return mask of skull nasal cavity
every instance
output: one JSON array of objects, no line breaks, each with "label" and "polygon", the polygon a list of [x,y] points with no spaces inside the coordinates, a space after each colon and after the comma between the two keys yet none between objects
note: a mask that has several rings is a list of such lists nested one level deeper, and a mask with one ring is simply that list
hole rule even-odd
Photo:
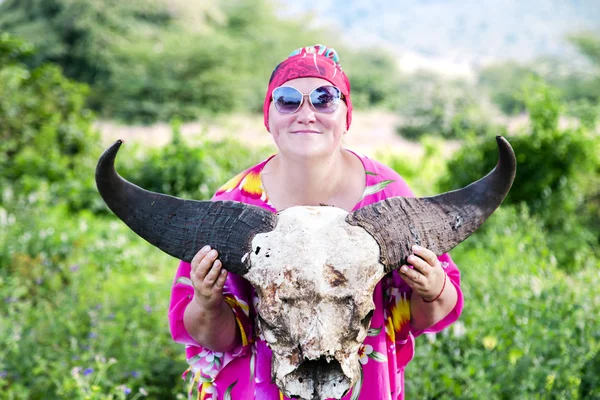
[{"label": "skull nasal cavity", "polygon": [[314,386],[325,385],[327,384],[335,387],[343,383],[348,384],[347,379],[342,370],[339,362],[335,360],[329,361],[322,355],[318,360],[307,360],[300,365],[293,373],[298,382],[302,383],[306,380],[318,383]]}]

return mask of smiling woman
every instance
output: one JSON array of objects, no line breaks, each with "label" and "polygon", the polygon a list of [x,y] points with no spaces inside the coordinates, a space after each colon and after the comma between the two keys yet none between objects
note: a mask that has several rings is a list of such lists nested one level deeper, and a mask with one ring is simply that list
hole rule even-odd
[{"label": "smiling woman", "polygon": [[[352,122],[352,104],[349,81],[341,67],[336,50],[322,45],[299,48],[276,67],[271,76],[264,102],[264,122],[278,149],[277,154],[231,179],[218,190],[212,200],[231,200],[257,206],[274,214],[295,206],[332,205],[348,213],[391,197],[414,196],[402,177],[386,166],[342,147],[341,142]],[[301,398],[322,398],[317,388],[305,390],[293,385],[306,386],[306,380],[293,378],[292,371],[272,370],[273,350],[264,336],[268,330],[261,329],[256,309],[259,300],[253,287],[240,276],[228,273],[227,258],[219,259],[219,250],[206,246],[189,262],[181,261],[172,292],[169,319],[173,339],[185,345],[192,381],[198,384],[200,398],[223,399],[281,399],[302,394]],[[330,393],[342,399],[404,398],[404,369],[413,357],[415,337],[426,332],[438,332],[454,322],[461,313],[463,304],[458,270],[447,253],[438,257],[429,249],[409,245],[407,265],[384,276],[375,286],[372,297],[375,308],[363,322],[367,324],[368,334],[353,356],[360,360],[356,365],[355,379]],[[298,332],[311,331],[306,327],[299,327]]]}]

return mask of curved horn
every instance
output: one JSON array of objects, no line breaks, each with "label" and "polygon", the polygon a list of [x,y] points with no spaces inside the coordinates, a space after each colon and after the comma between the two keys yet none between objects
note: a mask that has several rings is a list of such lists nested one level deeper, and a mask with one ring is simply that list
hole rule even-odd
[{"label": "curved horn", "polygon": [[259,207],[232,201],[202,201],[184,200],[174,197],[145,190],[121,178],[114,169],[114,160],[123,141],[118,140],[101,155],[96,168],[96,182],[99,192],[110,209],[137,234],[150,243],[172,256],[189,263],[202,246],[208,245],[218,250],[224,268],[231,272],[242,275],[250,269],[250,260],[251,242],[255,234],[273,230],[277,221],[277,215]]},{"label": "curved horn", "polygon": [[481,225],[496,209],[504,199],[513,183],[516,171],[516,160],[512,147],[502,136],[496,136],[499,149],[499,159],[497,165],[489,174],[477,181],[461,189],[431,197],[417,198],[393,197],[357,210],[347,216],[346,220],[349,224],[361,226],[374,237],[380,246],[382,262],[388,272],[407,263],[406,257],[412,253],[411,246],[417,244],[426,247],[438,255],[445,253],[463,241]]}]

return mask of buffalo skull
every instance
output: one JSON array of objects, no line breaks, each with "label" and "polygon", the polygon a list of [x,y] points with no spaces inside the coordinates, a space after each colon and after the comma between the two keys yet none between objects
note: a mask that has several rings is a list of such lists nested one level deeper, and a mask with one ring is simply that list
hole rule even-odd
[{"label": "buffalo skull", "polygon": [[286,396],[307,399],[342,398],[361,375],[357,352],[366,336],[374,307],[372,296],[375,286],[384,275],[404,264],[413,244],[419,244],[441,255],[463,241],[483,223],[501,203],[511,187],[517,169],[513,149],[504,138],[498,136],[499,162],[488,175],[464,188],[432,197],[416,198],[393,197],[349,213],[336,207],[293,207],[275,214],[259,207],[231,201],[192,201],[147,191],[121,178],[114,169],[114,160],[122,142],[118,141],[105,151],[98,162],[96,180],[99,191],[109,208],[135,232],[150,243],[176,258],[190,262],[199,249],[207,244],[218,250],[225,269],[245,277],[255,288],[259,301],[256,307],[259,328],[273,353],[272,378]]}]

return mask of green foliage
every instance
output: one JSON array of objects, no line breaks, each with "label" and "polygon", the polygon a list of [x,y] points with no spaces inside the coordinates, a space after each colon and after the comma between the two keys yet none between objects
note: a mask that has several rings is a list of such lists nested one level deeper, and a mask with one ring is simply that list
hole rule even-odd
[{"label": "green foliage", "polygon": [[43,186],[50,186],[57,199],[65,200],[75,208],[93,207],[95,197],[91,172],[88,180],[78,178],[83,170],[93,171],[93,160],[89,157],[95,150],[94,146],[97,136],[91,126],[93,114],[84,106],[88,90],[86,85],[76,83],[64,77],[58,67],[48,64],[31,69],[18,61],[32,52],[29,45],[4,33],[0,38],[0,59],[5,61],[0,67],[0,156],[0,182],[4,182],[0,194],[0,204],[7,195],[25,198]]},{"label": "green foliage", "polygon": [[[285,18],[278,15],[273,4],[267,0],[240,0],[225,2],[215,0],[199,2],[156,0],[147,1],[85,0],[7,0],[0,4],[0,28],[21,36],[36,44],[39,49],[29,61],[31,67],[49,60],[60,65],[67,77],[90,84],[92,90],[88,99],[89,106],[104,116],[131,122],[151,123],[158,120],[167,121],[176,118],[188,120],[216,113],[237,111],[257,112],[261,110],[268,79],[273,68],[295,48],[324,42],[331,46],[336,35],[331,32],[307,27],[310,17]],[[397,70],[394,60],[381,49],[373,50],[374,56],[366,57],[360,53],[338,46],[343,65],[347,66],[354,85],[353,96],[358,107],[386,105],[390,108],[397,93]]]},{"label": "green foliage", "polygon": [[177,120],[173,124],[174,135],[171,143],[162,148],[152,149],[144,152],[133,159],[119,160],[118,167],[124,177],[147,190],[164,193],[184,198],[203,200],[209,199],[219,187],[242,171],[265,158],[268,154],[268,149],[254,150],[236,141],[229,139],[214,141],[201,137],[192,145],[185,142],[180,135]]},{"label": "green foliage", "polygon": [[79,0],[6,0],[0,6],[0,28],[27,39],[35,44],[38,49],[36,56],[36,64],[48,61],[54,62],[62,67],[67,77],[91,84],[104,81],[109,77],[115,64],[119,62],[118,48],[124,44],[141,38],[143,32],[155,27],[159,28],[168,24],[170,18],[165,6],[154,0],[147,1],[137,0],[130,1],[104,0],[85,1]]},{"label": "green foliage", "polygon": [[370,49],[368,58],[361,52],[354,52],[349,49],[342,48],[338,50],[343,58],[341,62],[346,73],[351,83],[353,106],[362,109],[373,107],[396,109],[402,82],[400,76],[396,60],[389,54],[382,49]]},{"label": "green foliage", "polygon": [[568,37],[569,41],[575,46],[576,46],[580,53],[587,57],[592,63],[596,68],[600,68],[600,36],[591,32],[585,32],[578,34],[572,35]]},{"label": "green foliage", "polygon": [[439,77],[429,74],[420,74],[403,81],[403,88],[404,98],[400,108],[404,121],[397,129],[398,134],[409,140],[417,140],[426,135],[432,135],[447,139],[459,139],[468,134],[485,135],[496,129],[489,121],[489,116],[481,105],[481,99],[469,85],[461,81],[445,81]]},{"label": "green foliage", "polygon": [[538,75],[531,67],[513,62],[505,62],[505,63],[493,65],[483,68],[479,74],[479,84],[484,88],[489,91],[492,101],[507,115],[514,115],[522,113],[525,109],[525,103],[522,94],[521,89],[524,83],[532,76]]},{"label": "green foliage", "polygon": [[[517,174],[513,186],[504,204],[527,204],[533,213],[542,217],[554,251],[564,269],[578,269],[589,263],[599,239],[594,227],[598,225],[598,190],[600,179],[600,153],[599,144],[595,134],[584,129],[570,130],[560,130],[557,125],[560,112],[560,105],[556,91],[535,79],[527,85],[524,98],[531,116],[531,132],[507,137],[517,155]],[[464,186],[480,178],[493,168],[497,159],[497,145],[491,137],[483,138],[471,138],[449,163],[448,174],[441,184],[442,190],[449,190]]]},{"label": "green foliage", "polygon": [[526,207],[503,206],[485,223],[486,229],[477,231],[473,236],[452,251],[453,258],[461,270],[461,287],[466,301],[461,319],[447,330],[432,337],[428,335],[417,339],[415,358],[406,370],[406,397],[424,399],[572,399],[597,398],[600,382],[597,372],[597,355],[600,348],[600,323],[596,317],[600,309],[600,297],[594,294],[600,282],[598,258],[590,267],[571,275],[564,274],[553,255],[553,244],[549,242],[544,222],[528,213]]},{"label": "green foliage", "polygon": [[424,148],[423,154],[419,156],[413,154],[407,155],[398,154],[387,152],[377,154],[376,159],[396,171],[408,184],[416,196],[430,196],[440,193],[440,189],[438,186],[438,179],[446,173],[447,162],[444,152],[447,142],[434,136],[427,136],[422,138],[421,143]]},{"label": "green foliage", "polygon": [[0,397],[14,399],[125,399],[128,391],[147,393],[150,398],[171,399],[184,391],[180,376],[185,367],[185,359],[180,347],[172,342],[166,322],[167,309],[170,285],[177,262],[139,239],[121,223],[99,219],[88,213],[72,214],[64,207],[48,207],[41,198],[31,206],[0,208],[0,300],[4,304],[0,313]]}]

